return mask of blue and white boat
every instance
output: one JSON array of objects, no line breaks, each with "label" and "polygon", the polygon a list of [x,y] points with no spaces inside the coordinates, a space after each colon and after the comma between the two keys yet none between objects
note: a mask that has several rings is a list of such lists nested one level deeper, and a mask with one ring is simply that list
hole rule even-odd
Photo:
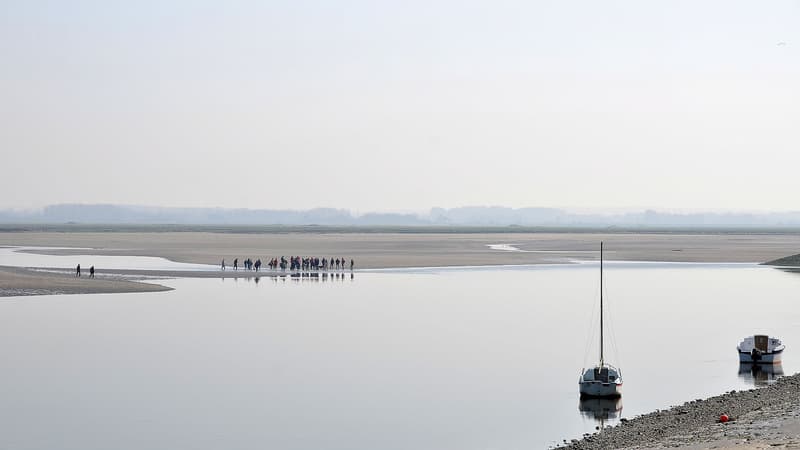
[{"label": "blue and white boat", "polygon": [[780,339],[763,335],[753,335],[745,338],[737,347],[740,363],[767,364],[780,364],[782,354],[785,348]]}]

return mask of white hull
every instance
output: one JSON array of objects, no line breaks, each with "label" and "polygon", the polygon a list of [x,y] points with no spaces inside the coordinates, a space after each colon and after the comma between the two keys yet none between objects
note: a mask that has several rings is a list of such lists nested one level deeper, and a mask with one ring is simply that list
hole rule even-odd
[{"label": "white hull", "polygon": [[618,397],[621,395],[622,381],[621,372],[615,366],[607,365],[594,367],[584,370],[578,381],[579,385],[579,390],[582,397]]},{"label": "white hull", "polygon": [[615,383],[611,382],[607,383],[603,383],[598,381],[582,381],[578,383],[581,396],[592,397],[619,397],[622,393],[622,383]]},{"label": "white hull", "polygon": [[740,363],[769,364],[779,364],[781,361],[782,353],[785,348],[780,339],[765,335],[755,335],[746,337],[737,347]]},{"label": "white hull", "polygon": [[748,352],[743,352],[739,351],[739,357],[740,363],[772,364],[781,364],[782,351],[775,353],[760,354],[760,359],[753,359],[752,355]]}]

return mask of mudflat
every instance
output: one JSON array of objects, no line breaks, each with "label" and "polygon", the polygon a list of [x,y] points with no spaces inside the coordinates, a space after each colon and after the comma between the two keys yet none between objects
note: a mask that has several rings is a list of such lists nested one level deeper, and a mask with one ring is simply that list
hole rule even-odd
[{"label": "mudflat", "polygon": [[[155,256],[178,262],[219,265],[224,258],[229,267],[235,258],[256,260],[295,256],[342,259],[354,262],[355,269],[539,264],[564,264],[579,260],[597,260],[600,241],[604,241],[607,260],[686,262],[735,262],[758,263],[800,253],[800,233],[730,233],[698,232],[694,233],[544,232],[539,233],[421,232],[314,232],[310,231],[258,232],[158,231],[112,231],[53,232],[25,231],[0,231],[0,246],[35,247],[29,252],[58,255],[76,255]],[[220,270],[183,272],[179,271],[110,271],[98,266],[100,278],[89,281],[63,274],[7,268],[0,271],[0,296],[64,293],[134,292],[168,288],[135,282],[136,277],[147,276],[174,277],[223,277],[232,275]],[[239,271],[236,276],[253,276],[257,274]]]},{"label": "mudflat", "polygon": [[[224,258],[229,265],[236,258],[266,259],[292,255],[353,259],[357,269],[522,264],[567,263],[574,260],[595,260],[598,256],[599,242],[604,240],[607,260],[690,262],[765,262],[800,252],[800,233],[737,234],[704,232],[688,233],[363,233],[356,232],[336,233],[290,232],[280,233],[149,232],[2,232],[0,236],[0,246],[72,247],[76,249],[41,250],[35,252],[46,254],[86,254],[89,247],[92,254],[106,255],[155,256],[178,262],[218,265]],[[497,244],[508,244],[507,250],[498,250],[488,247]]]},{"label": "mudflat", "polygon": [[94,278],[90,278],[88,273],[80,277],[65,273],[37,271],[23,268],[0,267],[0,297],[38,295],[78,294],[151,292],[171,290],[171,288],[155,284],[139,282],[115,276],[106,276]]}]

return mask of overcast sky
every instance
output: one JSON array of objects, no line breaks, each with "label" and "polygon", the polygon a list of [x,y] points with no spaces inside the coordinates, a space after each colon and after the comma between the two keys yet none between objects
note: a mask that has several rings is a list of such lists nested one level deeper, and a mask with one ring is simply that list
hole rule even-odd
[{"label": "overcast sky", "polygon": [[490,205],[583,208],[648,207],[666,209],[800,210],[800,1],[484,1],[195,1],[0,1],[0,144],[2,160],[0,207],[26,208],[65,202],[301,209],[325,205],[355,210],[420,210],[435,206]]}]

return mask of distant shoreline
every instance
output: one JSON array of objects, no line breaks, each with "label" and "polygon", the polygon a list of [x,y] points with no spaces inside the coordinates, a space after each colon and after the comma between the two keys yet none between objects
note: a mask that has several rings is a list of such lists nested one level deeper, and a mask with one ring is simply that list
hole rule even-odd
[{"label": "distant shoreline", "polygon": [[247,224],[220,225],[216,224],[166,224],[70,223],[0,223],[0,233],[54,232],[61,233],[132,233],[193,232],[242,234],[303,233],[372,234],[396,233],[401,234],[519,234],[538,233],[561,234],[593,234],[597,233],[612,234],[697,234],[791,235],[800,233],[800,226],[680,226],[646,225],[639,226],[627,225],[405,225],[337,225]]}]

